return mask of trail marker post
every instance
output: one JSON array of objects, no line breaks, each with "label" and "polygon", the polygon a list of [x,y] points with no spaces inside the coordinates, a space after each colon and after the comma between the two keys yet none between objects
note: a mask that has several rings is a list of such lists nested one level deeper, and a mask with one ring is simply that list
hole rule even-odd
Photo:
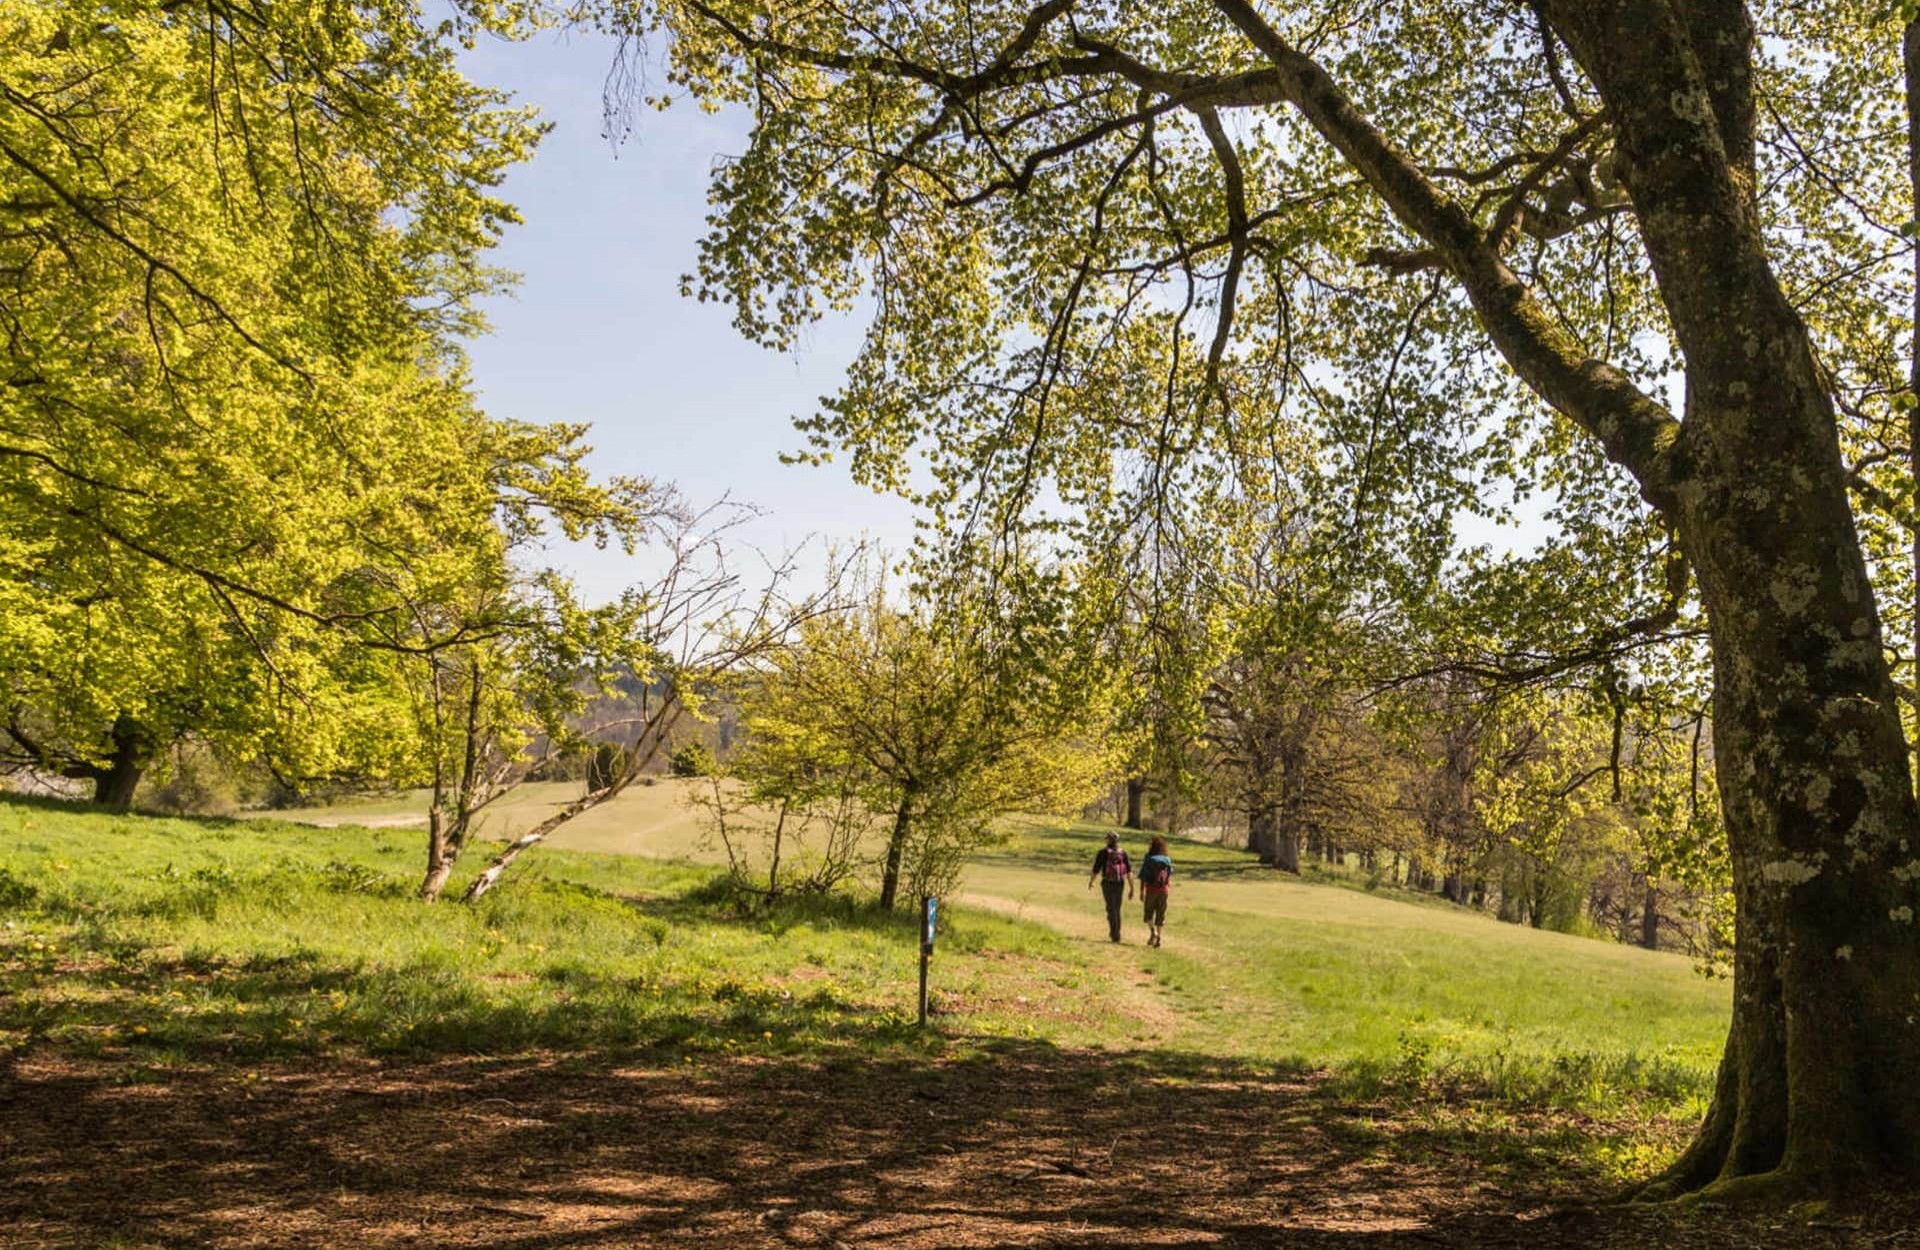
[{"label": "trail marker post", "polygon": [[927,1024],[929,1011],[928,975],[930,958],[933,951],[937,928],[938,899],[929,895],[921,900],[918,1023],[923,1027]]}]

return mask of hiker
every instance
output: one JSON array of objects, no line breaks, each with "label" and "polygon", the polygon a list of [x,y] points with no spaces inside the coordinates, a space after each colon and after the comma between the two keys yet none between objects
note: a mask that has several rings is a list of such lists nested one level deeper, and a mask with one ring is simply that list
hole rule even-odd
[{"label": "hiker", "polygon": [[1159,947],[1162,943],[1162,934],[1173,867],[1164,837],[1156,834],[1152,837],[1139,874],[1140,886],[1139,892],[1144,906],[1144,919],[1149,931],[1148,946]]},{"label": "hiker", "polygon": [[1090,891],[1095,880],[1101,883],[1112,942],[1121,942],[1121,907],[1123,892],[1129,900],[1133,895],[1134,882],[1129,861],[1125,851],[1120,847],[1117,833],[1108,833],[1105,847],[1096,854],[1088,886]]}]

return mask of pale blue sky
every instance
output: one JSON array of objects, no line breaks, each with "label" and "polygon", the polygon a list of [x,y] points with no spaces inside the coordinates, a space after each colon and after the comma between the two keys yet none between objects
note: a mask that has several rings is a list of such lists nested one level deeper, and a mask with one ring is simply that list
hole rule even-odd
[{"label": "pale blue sky", "polygon": [[[734,331],[726,308],[681,297],[678,277],[692,268],[704,223],[707,176],[715,156],[745,147],[745,117],[708,115],[689,105],[638,114],[632,137],[616,152],[602,136],[601,88],[614,51],[610,41],[572,33],[515,44],[486,40],[463,60],[470,77],[513,91],[554,125],[533,162],[515,171],[504,191],[527,218],[495,253],[496,262],[523,275],[515,296],[488,304],[493,334],[470,345],[474,373],[487,411],[506,418],[591,422],[595,470],[672,480],[697,504],[730,494],[767,512],[739,534],[765,548],[780,549],[811,537],[844,542],[866,536],[900,549],[911,540],[912,511],[903,501],[856,487],[841,464],[818,468],[782,465],[778,454],[802,443],[790,420],[834,388],[858,344],[859,324],[847,319],[822,326],[800,355],[780,355],[748,344]],[[594,599],[610,596],[639,576],[622,555],[575,548],[554,553]]]}]

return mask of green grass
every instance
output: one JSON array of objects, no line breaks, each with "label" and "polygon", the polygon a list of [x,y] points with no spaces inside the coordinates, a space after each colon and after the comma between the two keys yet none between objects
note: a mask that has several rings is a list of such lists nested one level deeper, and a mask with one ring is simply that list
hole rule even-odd
[{"label": "green grass", "polygon": [[[1437,1082],[1516,1101],[1602,1107],[1628,1096],[1688,1107],[1707,1095],[1729,1016],[1728,986],[1702,978],[1683,957],[1500,923],[1482,914],[1288,879],[1260,867],[1241,852],[1174,840],[1178,870],[1164,948],[1123,947],[1111,954],[1150,977],[1180,1022],[1168,1045],[1211,1054],[1337,1070],[1362,1090],[1386,1083]],[[1091,826],[1073,830],[1031,828],[975,864],[968,877],[968,897],[1023,918],[1044,920],[1096,947],[1104,945],[1104,919],[1082,884],[1103,830]]]},{"label": "green grass", "polygon": [[[410,896],[422,855],[417,832],[97,815],[44,804],[0,802],[0,1052],[42,1044],[156,1065],[246,1062],[299,1055],[408,1052],[505,1053],[532,1049],[749,1050],[777,1053],[920,1045],[913,1023],[916,953],[910,921],[841,899],[800,900],[771,912],[742,910],[705,865],[554,850],[532,858],[481,904],[423,906]],[[941,945],[943,1023],[952,1031],[1084,1043],[1125,1033],[1125,1021],[1099,993],[1084,998],[1086,972],[1047,928],[959,908]],[[1074,994],[1075,1011],[1032,1012],[1029,1003]]]},{"label": "green grass", "polygon": [[[482,904],[422,906],[410,897],[423,855],[420,830],[109,816],[25,800],[0,803],[0,1049],[53,1045],[148,1065],[243,1063],[297,1055],[559,1051],[868,1053],[1005,1037],[1332,1072],[1356,1095],[1440,1087],[1509,1104],[1689,1110],[1705,1096],[1727,1018],[1728,992],[1677,957],[1502,924],[1479,914],[1278,877],[1238,851],[1175,840],[1178,871],[1165,949],[1147,950],[1131,905],[1129,945],[1107,944],[1098,896],[1084,889],[1088,863],[1104,829],[1026,824],[971,865],[935,957],[939,1037],[912,1028],[916,952],[910,921],[843,898],[794,901],[770,912],[741,907],[723,888],[673,783],[632,790],[566,839],[528,855]],[[523,795],[522,816],[554,796]],[[568,840],[628,854],[569,849]]]}]

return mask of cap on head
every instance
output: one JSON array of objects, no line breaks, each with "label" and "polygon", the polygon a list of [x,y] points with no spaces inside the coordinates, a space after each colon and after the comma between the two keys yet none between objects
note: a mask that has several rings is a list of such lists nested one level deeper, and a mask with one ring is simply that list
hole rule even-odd
[{"label": "cap on head", "polygon": [[1109,832],[1106,836],[1107,845],[1112,846],[1117,846],[1119,841],[1118,833]]}]

